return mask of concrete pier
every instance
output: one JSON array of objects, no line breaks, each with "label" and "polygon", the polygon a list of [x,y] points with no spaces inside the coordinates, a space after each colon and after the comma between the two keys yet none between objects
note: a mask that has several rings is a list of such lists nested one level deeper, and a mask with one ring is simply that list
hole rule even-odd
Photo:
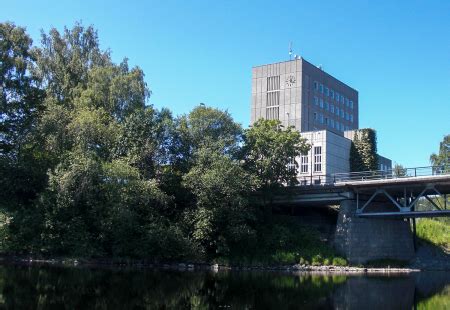
[{"label": "concrete pier", "polygon": [[369,261],[384,259],[391,259],[407,261],[411,260],[414,256],[414,251],[413,236],[408,222],[404,219],[370,219],[360,218],[356,216],[356,202],[353,200],[345,200],[340,202],[340,209],[336,226],[335,241],[335,247],[338,252],[349,260],[353,264],[365,263]]}]

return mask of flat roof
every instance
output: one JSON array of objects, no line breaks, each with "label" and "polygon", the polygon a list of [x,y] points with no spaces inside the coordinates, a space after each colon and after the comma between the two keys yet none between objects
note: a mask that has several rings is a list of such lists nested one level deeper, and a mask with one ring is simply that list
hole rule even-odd
[{"label": "flat roof", "polygon": [[342,84],[358,93],[358,90],[354,88],[343,82],[334,76],[316,66],[302,57],[299,58],[290,60],[282,61],[271,63],[253,66],[252,68],[256,68],[270,65],[274,65],[284,63],[295,61],[301,61],[305,62],[310,65],[319,70],[330,77]]}]

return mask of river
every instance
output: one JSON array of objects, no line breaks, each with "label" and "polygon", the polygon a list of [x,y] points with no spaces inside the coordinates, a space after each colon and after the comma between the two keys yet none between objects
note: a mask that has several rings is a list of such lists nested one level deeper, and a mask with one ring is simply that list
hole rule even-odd
[{"label": "river", "polygon": [[245,272],[180,271],[172,270],[91,268],[83,267],[62,267],[35,265],[8,265],[0,265],[0,309],[278,309],[450,309],[450,272],[424,272],[407,275],[323,275],[308,273]]}]

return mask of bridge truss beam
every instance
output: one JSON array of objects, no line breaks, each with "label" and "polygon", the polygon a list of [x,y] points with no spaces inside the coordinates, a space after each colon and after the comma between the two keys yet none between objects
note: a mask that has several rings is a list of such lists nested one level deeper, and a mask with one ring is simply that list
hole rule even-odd
[{"label": "bridge truss beam", "polygon": [[[447,194],[443,194],[438,189],[435,184],[424,184],[420,186],[414,184],[413,186],[403,185],[402,188],[389,186],[372,188],[355,188],[357,208],[356,209],[356,214],[361,217],[410,217],[446,216],[450,216],[450,210],[447,210]],[[434,210],[416,210],[418,202],[425,199],[429,202]],[[381,203],[390,204],[397,210],[381,211],[377,211],[377,204]],[[437,197],[443,197],[443,205],[435,198]]]}]

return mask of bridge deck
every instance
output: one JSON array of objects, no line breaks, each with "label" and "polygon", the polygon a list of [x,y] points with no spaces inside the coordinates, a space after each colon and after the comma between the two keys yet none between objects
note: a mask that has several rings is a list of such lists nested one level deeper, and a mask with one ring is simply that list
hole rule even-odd
[{"label": "bridge deck", "polygon": [[[404,218],[450,216],[449,204],[446,196],[450,193],[450,173],[443,173],[428,175],[408,175],[394,178],[392,174],[377,175],[366,172],[364,176],[358,175],[354,178],[351,174],[345,177],[332,178],[333,182],[329,182],[321,185],[315,184],[302,185],[282,188],[275,196],[274,203],[307,206],[320,206],[335,205],[344,200],[356,199],[358,207],[357,211],[358,216],[371,218],[382,217],[400,217]],[[416,204],[419,199],[427,199],[435,210],[427,211],[416,211]],[[444,197],[443,204],[436,203],[436,196]]]}]

